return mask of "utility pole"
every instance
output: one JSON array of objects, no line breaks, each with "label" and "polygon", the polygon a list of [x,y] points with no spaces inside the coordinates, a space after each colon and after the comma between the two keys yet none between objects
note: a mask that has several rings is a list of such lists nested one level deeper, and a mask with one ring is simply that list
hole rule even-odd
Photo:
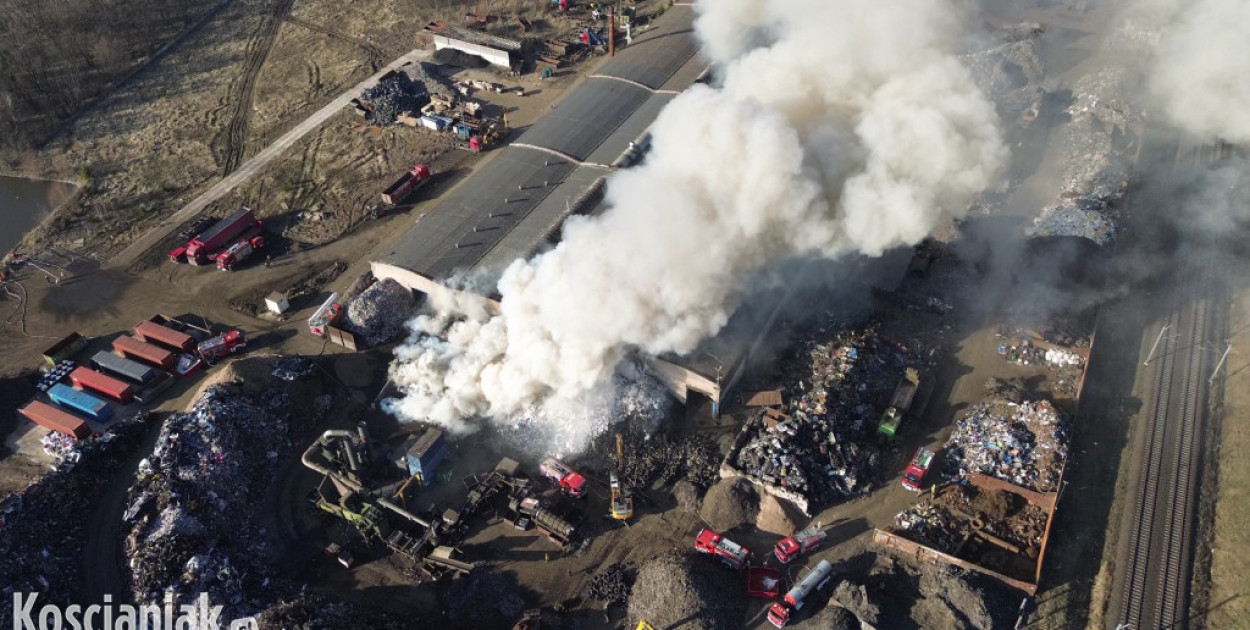
[{"label": "utility pole", "polygon": [[1170,327],[1170,325],[1165,325],[1161,330],[1148,356],[1143,365],[1148,366],[1153,358],[1155,352],[1165,333]]},{"label": "utility pole", "polygon": [[1213,383],[1221,368],[1223,367],[1232,347],[1232,343],[1228,343],[1226,349],[1222,355],[1210,378],[1208,383],[1209,385]]},{"label": "utility pole", "polygon": [[609,53],[610,57],[614,57],[615,53],[615,31],[616,29],[615,4],[609,6],[609,27],[608,31],[609,47]]}]

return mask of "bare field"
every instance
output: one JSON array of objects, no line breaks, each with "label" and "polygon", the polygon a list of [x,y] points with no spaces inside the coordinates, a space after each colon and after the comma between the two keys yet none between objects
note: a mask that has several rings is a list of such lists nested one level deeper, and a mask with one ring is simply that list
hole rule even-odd
[{"label": "bare field", "polygon": [[[188,202],[216,178],[237,168],[242,162],[335,96],[416,45],[415,34],[425,23],[438,19],[459,21],[471,8],[499,16],[486,27],[497,34],[519,35],[511,17],[523,12],[537,23],[529,35],[541,37],[572,24],[549,24],[541,18],[549,4],[540,0],[481,3],[429,0],[411,5],[372,0],[345,4],[319,0],[237,0],[121,89],[87,111],[69,130],[40,150],[25,153],[18,170],[34,175],[80,179],[86,183],[80,200],[60,210],[23,240],[22,251],[60,247],[103,261],[169,214]],[[383,130],[376,139],[354,136],[348,115],[301,145],[302,155],[283,156],[294,163],[272,169],[230,203],[253,198],[258,206],[277,200],[276,207],[346,205],[363,211],[363,198],[375,188],[376,183],[395,176],[414,161],[433,159],[443,148],[437,140],[431,144],[394,137],[405,130]],[[344,230],[316,225],[303,240],[321,244]],[[261,213],[271,216],[282,211],[267,207]]]},{"label": "bare field", "polygon": [[1245,570],[1244,550],[1250,547],[1250,525],[1244,517],[1244,507],[1250,499],[1250,459],[1245,456],[1250,447],[1250,352],[1243,339],[1250,317],[1250,296],[1243,294],[1234,301],[1231,311],[1230,330],[1239,332],[1232,338],[1233,347],[1227,359],[1224,406],[1217,444],[1218,488],[1215,509],[1214,538],[1211,553],[1211,569],[1209,611],[1206,616],[1206,627],[1212,630],[1243,629],[1250,623],[1250,573]]}]

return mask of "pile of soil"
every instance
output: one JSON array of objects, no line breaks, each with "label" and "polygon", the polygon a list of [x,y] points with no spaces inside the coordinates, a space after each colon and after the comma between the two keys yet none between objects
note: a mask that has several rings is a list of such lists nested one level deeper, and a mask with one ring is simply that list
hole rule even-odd
[{"label": "pile of soil", "polygon": [[852,612],[845,608],[831,604],[810,618],[800,621],[792,626],[797,630],[861,630],[861,622]]},{"label": "pile of soil", "polygon": [[488,67],[490,64],[487,60],[480,56],[449,48],[444,48],[434,53],[433,58],[441,64],[471,69],[479,69]]},{"label": "pile of soil", "polygon": [[444,598],[450,618],[459,620],[464,628],[507,627],[520,620],[524,612],[524,602],[513,578],[484,567],[478,567],[445,591]]},{"label": "pile of soil", "polygon": [[921,567],[919,585],[921,597],[912,608],[912,618],[926,628],[991,630],[996,626],[986,604],[986,592],[961,577],[961,571],[947,565],[927,564]]},{"label": "pile of soil", "polygon": [[692,513],[697,513],[701,507],[702,501],[700,494],[700,488],[686,478],[674,484],[672,491],[679,509],[685,512]]},{"label": "pile of soil", "polygon": [[705,496],[699,513],[703,520],[713,529],[722,533],[732,530],[742,525],[755,522],[760,509],[760,498],[752,483],[744,477],[736,477],[723,480],[709,489]]},{"label": "pile of soil", "polygon": [[782,536],[791,536],[797,531],[800,525],[800,517],[797,509],[788,502],[780,499],[770,494],[764,494],[760,499],[758,515],[756,521],[756,527],[762,531],[776,534]]},{"label": "pile of soil", "polygon": [[630,595],[627,627],[635,627],[641,619],[658,628],[680,627],[684,630],[712,630],[740,628],[745,604],[737,574],[723,570],[717,563],[709,562],[704,558],[686,554],[656,557],[643,565]]}]

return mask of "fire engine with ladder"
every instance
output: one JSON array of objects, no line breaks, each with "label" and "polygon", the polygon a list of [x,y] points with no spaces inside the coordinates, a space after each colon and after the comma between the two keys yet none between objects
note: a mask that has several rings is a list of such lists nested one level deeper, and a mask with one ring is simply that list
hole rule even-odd
[{"label": "fire engine with ladder", "polygon": [[774,554],[781,563],[787,564],[799,556],[809,553],[823,545],[827,538],[827,532],[817,525],[792,536],[786,538],[777,543],[774,550]]},{"label": "fire engine with ladder", "polygon": [[709,529],[702,529],[695,540],[695,547],[697,551],[711,555],[717,558],[727,567],[734,570],[740,570],[745,567],[750,557],[750,551],[744,547],[732,541]]}]

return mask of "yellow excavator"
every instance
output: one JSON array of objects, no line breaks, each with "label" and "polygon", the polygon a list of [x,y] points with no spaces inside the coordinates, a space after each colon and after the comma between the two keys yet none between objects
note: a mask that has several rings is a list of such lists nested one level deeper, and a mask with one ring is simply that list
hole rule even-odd
[{"label": "yellow excavator", "polygon": [[629,490],[622,487],[622,479],[624,475],[623,447],[621,434],[616,434],[617,464],[617,469],[610,474],[611,502],[611,516],[615,519],[623,521],[632,518],[634,511],[633,498]]}]

